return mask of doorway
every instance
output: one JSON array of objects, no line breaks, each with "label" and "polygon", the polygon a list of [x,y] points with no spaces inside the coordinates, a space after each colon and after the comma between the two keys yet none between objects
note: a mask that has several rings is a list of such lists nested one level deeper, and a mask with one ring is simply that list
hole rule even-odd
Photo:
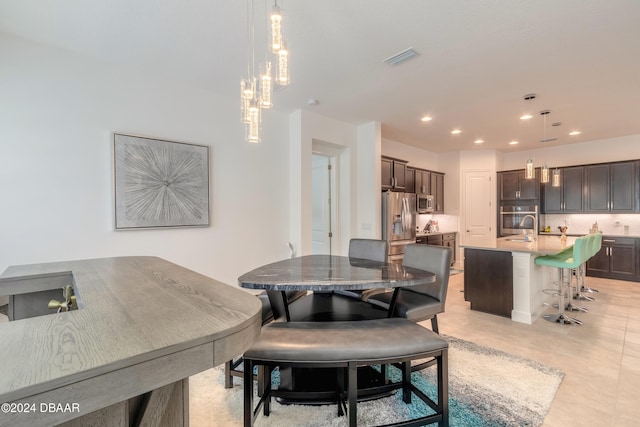
[{"label": "doorway", "polygon": [[334,233],[335,215],[335,157],[321,154],[312,154],[312,253],[330,255],[334,252],[332,242]]},{"label": "doorway", "polygon": [[487,170],[469,170],[464,172],[464,192],[463,223],[462,244],[473,246],[485,246],[490,244],[495,237],[494,226],[496,212],[492,201],[494,200],[493,193],[494,186],[492,179],[495,173]]}]

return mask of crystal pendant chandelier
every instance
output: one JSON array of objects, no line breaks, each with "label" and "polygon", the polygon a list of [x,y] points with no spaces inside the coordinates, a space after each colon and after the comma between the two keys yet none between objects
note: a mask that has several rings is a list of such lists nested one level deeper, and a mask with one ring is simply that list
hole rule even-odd
[{"label": "crystal pendant chandelier", "polygon": [[[245,124],[245,138],[247,142],[257,143],[261,141],[261,131],[262,109],[267,109],[273,107],[273,100],[274,84],[285,86],[290,83],[289,70],[289,55],[282,31],[282,10],[275,0],[274,4],[269,13],[269,24],[270,35],[268,45],[265,54],[264,63],[260,67],[260,73],[256,78],[255,65],[255,23],[254,0],[247,0],[247,77],[241,79],[241,122]],[[275,57],[277,64],[274,71],[268,56],[267,51]]]}]

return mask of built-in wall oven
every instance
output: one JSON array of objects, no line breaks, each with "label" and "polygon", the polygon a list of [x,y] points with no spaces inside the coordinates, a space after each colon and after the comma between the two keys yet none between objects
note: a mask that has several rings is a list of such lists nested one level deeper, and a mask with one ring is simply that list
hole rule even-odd
[{"label": "built-in wall oven", "polygon": [[499,230],[500,236],[503,236],[534,233],[532,234],[536,235],[539,233],[536,229],[538,222],[538,205],[532,205],[530,206],[500,206],[499,225]]}]

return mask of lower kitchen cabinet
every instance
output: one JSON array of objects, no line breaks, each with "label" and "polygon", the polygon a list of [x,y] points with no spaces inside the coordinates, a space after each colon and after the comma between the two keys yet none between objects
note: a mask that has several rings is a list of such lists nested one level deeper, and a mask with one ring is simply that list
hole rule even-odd
[{"label": "lower kitchen cabinet", "polygon": [[456,253],[456,233],[439,233],[425,236],[420,236],[416,238],[416,243],[421,244],[427,244],[441,246],[446,246],[451,248],[452,252],[451,265],[453,265],[455,261]]},{"label": "lower kitchen cabinet", "polygon": [[601,250],[587,261],[587,275],[589,276],[633,281],[640,282],[639,253],[640,239],[630,237],[608,236],[603,236]]}]

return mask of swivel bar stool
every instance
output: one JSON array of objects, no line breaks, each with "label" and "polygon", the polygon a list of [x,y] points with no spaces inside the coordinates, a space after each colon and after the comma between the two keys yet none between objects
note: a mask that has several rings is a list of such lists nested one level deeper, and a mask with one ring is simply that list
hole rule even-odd
[{"label": "swivel bar stool", "polygon": [[[595,255],[600,251],[602,243],[602,233],[598,231],[593,234],[593,238],[591,242],[591,245],[589,259]],[[590,293],[597,293],[600,292],[596,289],[591,288],[586,286],[584,280],[584,276],[581,285],[581,292]],[[586,277],[586,264],[584,273]]]},{"label": "swivel bar stool", "polygon": [[594,251],[596,240],[597,235],[592,233],[582,237],[584,237],[588,240],[586,241],[585,254],[585,259],[583,263],[575,270],[576,280],[575,290],[573,294],[573,300],[591,301],[595,301],[594,298],[583,294],[582,292],[586,292],[585,289],[586,265],[587,261],[596,253]]},{"label": "swivel bar stool", "polygon": [[[535,260],[536,265],[558,268],[560,273],[558,313],[554,314],[544,315],[543,318],[549,321],[562,324],[574,324],[579,325],[583,322],[566,315],[565,310],[565,288],[567,285],[571,294],[571,286],[572,270],[581,265],[586,259],[585,249],[586,249],[586,237],[578,237],[575,242],[572,251],[565,251],[556,255],[538,256]],[[567,306],[573,308],[570,302]]]}]

